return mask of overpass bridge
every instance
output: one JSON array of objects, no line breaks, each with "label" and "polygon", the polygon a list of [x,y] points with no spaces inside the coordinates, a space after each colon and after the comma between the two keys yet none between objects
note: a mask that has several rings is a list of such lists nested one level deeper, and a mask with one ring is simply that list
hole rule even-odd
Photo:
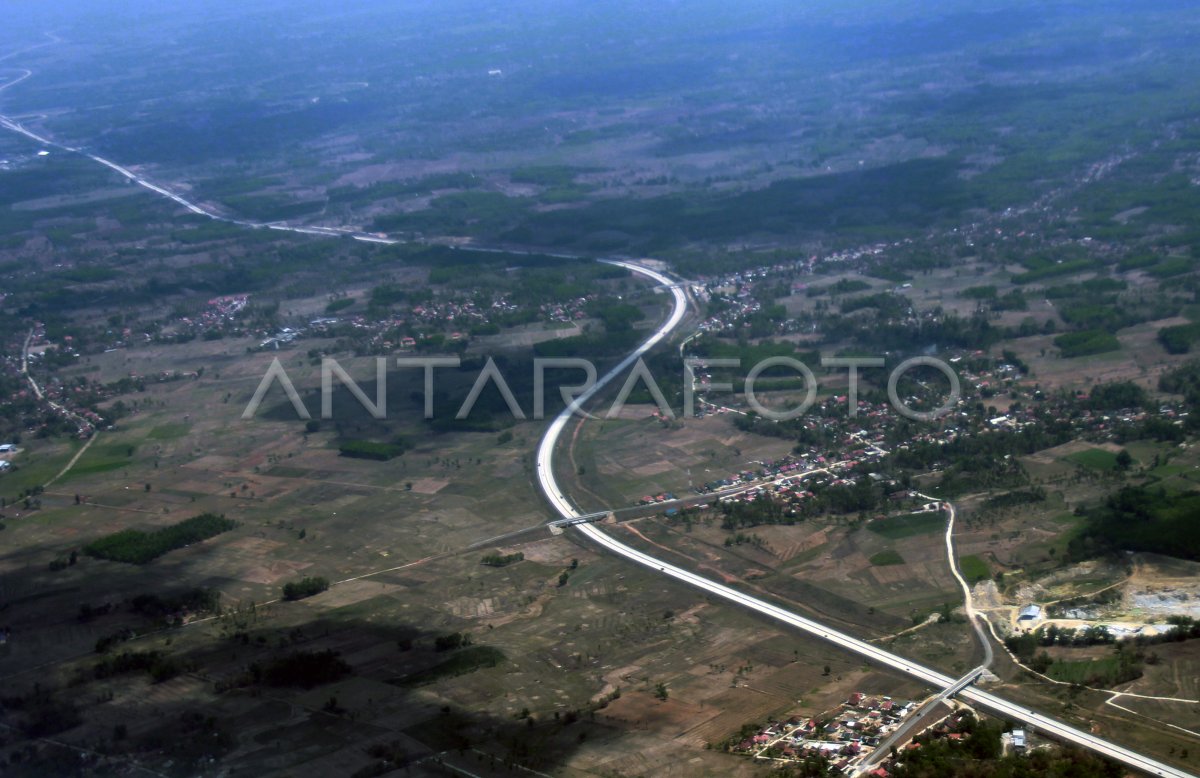
[{"label": "overpass bridge", "polygon": [[973,669],[946,688],[937,697],[943,700],[957,695],[967,687],[973,684],[982,674],[986,668],[982,665]]},{"label": "overpass bridge", "polygon": [[600,511],[591,513],[559,519],[547,522],[546,526],[559,529],[570,526],[599,522],[615,518],[614,511]]}]

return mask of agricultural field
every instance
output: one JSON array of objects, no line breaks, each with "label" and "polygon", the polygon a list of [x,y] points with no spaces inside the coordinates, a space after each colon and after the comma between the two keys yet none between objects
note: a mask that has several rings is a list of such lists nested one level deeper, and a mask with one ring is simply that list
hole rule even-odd
[{"label": "agricultural field", "polygon": [[[956,677],[985,661],[967,614],[982,613],[999,639],[982,687],[1186,770],[1199,770],[1200,591],[1200,273],[1200,31],[1190,7],[1097,4],[1086,13],[1029,3],[829,6],[594,7],[579,0],[550,4],[216,3],[164,11],[139,1],[117,9],[32,3],[6,14],[0,53],[0,774],[323,775],[764,776],[776,769],[727,747],[769,721],[820,716],[860,690],[919,701],[937,690],[607,552],[551,508],[543,466],[554,471],[566,502],[628,546]],[[656,331],[677,302],[682,319],[642,360],[651,376],[610,413],[620,380],[566,425],[551,465],[535,453],[569,386],[610,370]],[[952,751],[960,769],[986,778],[1013,763]],[[784,359],[761,375],[757,408],[744,380],[765,358]],[[623,261],[667,274],[650,283]]]}]

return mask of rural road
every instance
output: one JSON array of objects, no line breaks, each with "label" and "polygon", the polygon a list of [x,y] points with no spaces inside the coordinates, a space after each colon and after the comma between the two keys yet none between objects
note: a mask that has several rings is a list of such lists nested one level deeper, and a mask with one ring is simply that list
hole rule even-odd
[{"label": "rural road", "polygon": [[[816,636],[875,663],[905,673],[941,690],[955,685],[956,679],[922,666],[846,634],[653,557],[611,538],[593,524],[580,524],[575,527],[599,545],[623,557],[720,598]],[[544,494],[556,512],[567,519],[582,516],[563,493],[552,470],[555,446],[573,412],[660,342],[667,338],[685,317],[688,296],[672,279],[647,267],[623,260],[602,260],[647,277],[669,289],[675,299],[671,315],[643,344],[602,377],[572,405],[555,417],[539,445],[536,458],[538,479]],[[968,686],[958,695],[1000,716],[1036,727],[1040,732],[1090,750],[1152,775],[1191,778],[1191,774],[1147,757],[986,692]],[[403,241],[347,228],[298,226],[234,219],[188,199],[114,162],[79,148],[63,145],[27,129],[13,117],[0,115],[0,126],[49,147],[84,156],[119,173],[128,180],[174,202],[196,214],[254,229],[269,229],[326,237],[345,237],[364,242],[394,244]],[[16,85],[13,81],[0,88]],[[20,81],[30,76],[23,73]]]},{"label": "rural road", "polygon": [[981,667],[988,668],[994,662],[994,652],[993,647],[981,623],[981,615],[974,609],[971,588],[961,572],[959,561],[954,549],[953,540],[953,534],[956,517],[956,510],[953,504],[924,494],[917,493],[918,496],[927,500],[940,503],[948,513],[948,520],[945,535],[945,543],[948,561],[952,573],[962,589],[964,597],[964,607],[967,618],[974,630],[984,651],[984,660]]},{"label": "rural road", "polygon": [[[604,549],[714,596],[793,627],[845,649],[878,665],[902,672],[940,690],[955,686],[960,680],[891,653],[844,633],[640,551],[616,540],[591,523],[572,525]],[[1188,778],[1190,773],[1147,757],[987,692],[966,685],[957,695],[999,716],[1034,727],[1041,733],[1092,751],[1152,775]],[[687,296],[677,284],[662,273],[632,262],[601,260],[628,269],[670,289],[675,301],[671,314],[651,336],[615,367],[604,375],[575,402],[581,407],[648,351],[668,337],[683,319],[687,308]],[[576,518],[586,514],[576,508],[562,491],[554,472],[554,455],[557,444],[575,408],[567,408],[554,418],[539,444],[536,454],[536,473],[541,489],[554,510],[566,519]]]}]

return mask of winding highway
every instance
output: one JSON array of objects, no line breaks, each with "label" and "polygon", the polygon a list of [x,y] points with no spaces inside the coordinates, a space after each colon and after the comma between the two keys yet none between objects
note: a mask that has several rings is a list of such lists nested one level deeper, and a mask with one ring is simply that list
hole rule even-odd
[{"label": "winding highway", "polygon": [[[874,663],[906,674],[942,691],[962,686],[957,695],[996,715],[1034,727],[1041,733],[1094,752],[1151,775],[1191,778],[1192,774],[1150,758],[985,691],[974,688],[957,679],[884,650],[859,639],[635,549],[613,538],[592,522],[571,525],[601,547],[624,558],[712,595],[827,641]],[[609,383],[672,333],[686,315],[688,300],[682,288],[664,274],[633,262],[613,260],[602,260],[644,276],[670,290],[674,297],[671,315],[648,339],[553,419],[537,448],[536,471],[541,489],[554,510],[566,520],[585,516],[563,492],[554,472],[554,456],[558,441],[577,408],[583,406]]]},{"label": "winding highway", "polygon": [[[902,672],[940,690],[950,689],[960,681],[775,605],[656,558],[613,539],[592,522],[572,525],[598,545],[620,556],[715,596],[827,641],[877,664]],[[556,480],[553,467],[555,448],[573,413],[674,331],[687,314],[688,298],[683,288],[666,275],[637,263],[621,260],[601,260],[644,276],[668,289],[673,296],[673,308],[667,320],[643,343],[552,420],[536,451],[536,468],[540,486],[552,507],[564,519],[576,519],[587,515],[572,504]],[[1150,775],[1191,778],[1192,774],[1142,755],[966,684],[958,695],[995,714],[1036,728],[1042,733],[1092,751]],[[345,237],[365,242],[391,244],[402,242],[382,235],[344,228],[249,221],[230,217],[148,180],[128,168],[80,148],[60,144],[23,126],[17,117],[0,115],[0,127],[24,136],[47,147],[80,154],[120,174],[128,180],[174,202],[197,215],[254,229],[269,229],[326,237]],[[25,69],[19,77],[0,85],[0,92],[17,84],[32,75]],[[973,626],[978,627],[968,600],[968,610]]]}]

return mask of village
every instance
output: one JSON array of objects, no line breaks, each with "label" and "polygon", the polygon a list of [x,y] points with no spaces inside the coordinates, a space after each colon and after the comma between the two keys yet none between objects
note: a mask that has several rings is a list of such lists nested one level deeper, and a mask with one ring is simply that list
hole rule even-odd
[{"label": "village", "polygon": [[[938,739],[954,742],[964,739],[964,725],[972,714],[964,708],[932,720],[908,742],[888,743],[889,736],[899,732],[901,741],[908,739],[902,730],[921,723],[913,718],[927,715],[928,711],[920,702],[895,700],[887,696],[856,692],[836,708],[813,717],[793,717],[781,722],[771,722],[731,746],[732,752],[783,765],[806,762],[815,758],[824,761],[833,770],[846,775],[868,775],[885,778],[891,774],[888,768],[892,762],[903,759],[903,754],[921,748],[923,743]],[[1005,749],[1019,753],[1027,748],[1027,733],[1018,729],[1004,734]],[[894,755],[890,752],[881,759],[873,755],[882,744],[890,749],[900,748]]]}]

